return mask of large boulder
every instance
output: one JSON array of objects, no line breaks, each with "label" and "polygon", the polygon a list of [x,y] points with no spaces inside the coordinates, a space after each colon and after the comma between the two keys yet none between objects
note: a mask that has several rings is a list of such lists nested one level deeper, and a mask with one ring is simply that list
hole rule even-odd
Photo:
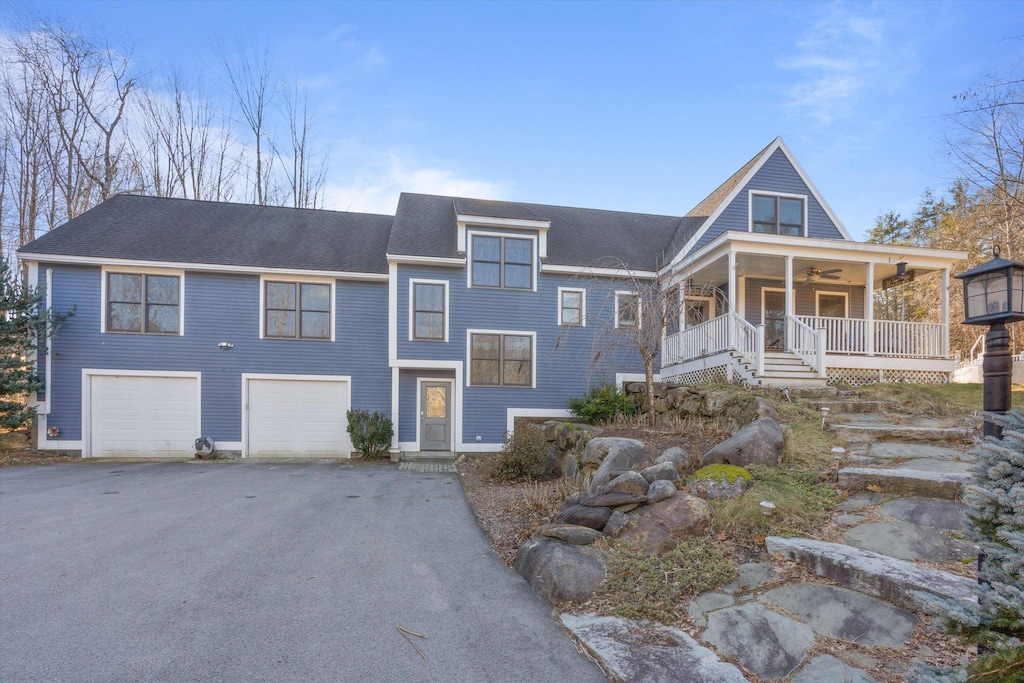
[{"label": "large boulder", "polygon": [[604,534],[592,528],[584,526],[569,524],[546,524],[537,528],[536,535],[560,540],[573,545],[588,545],[604,537]]},{"label": "large boulder", "polygon": [[563,510],[556,516],[556,521],[560,523],[584,526],[599,530],[604,527],[612,513],[611,507],[590,507],[582,505],[574,505]]},{"label": "large boulder", "polygon": [[586,600],[596,591],[605,578],[606,570],[602,560],[578,547],[549,538],[535,537],[523,543],[518,550],[515,562],[515,570],[521,575],[541,594],[554,604]]},{"label": "large boulder", "polygon": [[[624,473],[632,470],[649,462],[650,457],[643,443],[638,440],[614,437],[599,437],[591,440],[588,444],[583,456],[584,464],[592,462],[603,450],[607,451],[593,477],[590,490],[595,492],[616,477]],[[593,444],[600,442],[598,446],[592,449]]]},{"label": "large boulder", "polygon": [[687,479],[687,486],[694,493],[705,499],[717,500],[732,499],[740,496],[753,479],[751,473],[744,468],[733,465],[715,463],[701,468]]},{"label": "large boulder", "polygon": [[619,536],[628,541],[639,550],[649,555],[660,555],[674,548],[683,539],[704,534],[707,530],[710,519],[710,508],[705,501],[694,496],[677,494],[666,499],[643,507],[631,514],[630,522]]},{"label": "large boulder", "polygon": [[677,469],[681,469],[689,463],[690,459],[689,453],[684,449],[680,447],[670,447],[655,459],[655,464],[659,464],[667,462],[676,465]]},{"label": "large boulder", "polygon": [[652,483],[659,480],[675,481],[678,477],[678,471],[676,465],[671,462],[661,462],[644,469],[640,473],[646,481]]},{"label": "large boulder", "polygon": [[759,418],[743,428],[733,436],[705,453],[701,459],[702,466],[714,463],[724,463],[745,467],[752,464],[777,465],[783,451],[784,439],[782,427],[776,420],[769,418]]},{"label": "large boulder", "polygon": [[669,480],[657,480],[650,485],[646,499],[649,504],[653,504],[675,495],[677,490],[674,484]]}]

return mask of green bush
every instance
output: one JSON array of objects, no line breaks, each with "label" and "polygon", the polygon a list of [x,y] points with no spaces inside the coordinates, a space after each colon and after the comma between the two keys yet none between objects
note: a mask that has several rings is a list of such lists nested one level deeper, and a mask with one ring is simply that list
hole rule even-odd
[{"label": "green bush", "polygon": [[594,424],[611,421],[618,415],[632,416],[637,410],[636,402],[632,397],[627,395],[617,386],[611,382],[590,387],[583,398],[573,398],[568,401],[568,408],[576,418]]},{"label": "green bush", "polygon": [[359,450],[364,458],[371,459],[382,457],[389,452],[393,435],[393,427],[391,419],[384,412],[352,409],[347,412],[348,431],[355,449]]},{"label": "green bush", "polygon": [[494,476],[502,480],[511,481],[547,478],[557,474],[558,465],[553,446],[544,439],[542,427],[522,422],[511,434],[494,461]]}]

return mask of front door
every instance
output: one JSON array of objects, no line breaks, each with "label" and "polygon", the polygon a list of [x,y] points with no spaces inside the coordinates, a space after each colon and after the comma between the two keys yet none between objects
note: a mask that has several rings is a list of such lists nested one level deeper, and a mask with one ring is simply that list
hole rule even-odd
[{"label": "front door", "polygon": [[785,349],[786,311],[785,292],[765,289],[763,293],[763,301],[762,320],[765,325],[765,344],[766,348],[778,350]]},{"label": "front door", "polygon": [[451,384],[447,382],[422,382],[421,387],[420,406],[421,410],[420,423],[420,450],[425,451],[451,451],[451,423],[450,396]]}]

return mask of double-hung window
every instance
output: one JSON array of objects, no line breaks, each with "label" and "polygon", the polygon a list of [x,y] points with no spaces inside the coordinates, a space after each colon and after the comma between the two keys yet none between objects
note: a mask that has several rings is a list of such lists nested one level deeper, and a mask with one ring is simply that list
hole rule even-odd
[{"label": "double-hung window", "polygon": [[582,327],[586,325],[586,290],[580,289],[558,288],[559,308],[558,325],[563,326],[577,326]]},{"label": "double-hung window", "polygon": [[471,283],[473,287],[482,287],[529,290],[533,288],[534,267],[533,250],[534,240],[513,237],[473,234],[471,237],[472,261]]},{"label": "double-hung window", "polygon": [[470,332],[470,386],[494,386],[531,387],[533,383],[534,357],[533,334],[487,332],[474,333]]},{"label": "double-hung window", "polygon": [[108,272],[106,284],[106,332],[117,332],[176,335],[180,333],[180,276],[136,273],[124,273]]},{"label": "double-hung window", "polygon": [[447,341],[447,283],[442,281],[422,281],[410,280],[411,339],[417,341]]},{"label": "double-hung window", "polygon": [[641,326],[641,301],[638,293],[634,292],[616,292],[615,297],[615,328],[637,328]]},{"label": "double-hung window", "polygon": [[264,334],[265,338],[290,339],[331,340],[331,297],[332,285],[325,283],[290,282],[268,280],[263,282],[264,288]]},{"label": "double-hung window", "polygon": [[804,216],[805,200],[801,198],[753,194],[751,198],[751,211],[752,223],[751,228],[752,232],[796,236],[801,236],[805,234],[805,223]]}]

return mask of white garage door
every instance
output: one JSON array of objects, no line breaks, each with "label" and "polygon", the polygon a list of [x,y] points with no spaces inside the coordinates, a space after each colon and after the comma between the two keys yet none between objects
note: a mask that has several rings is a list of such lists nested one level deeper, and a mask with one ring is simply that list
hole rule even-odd
[{"label": "white garage door", "polygon": [[193,441],[199,436],[200,423],[199,378],[193,377],[102,375],[89,375],[89,444],[88,455],[95,457],[191,457],[194,453]]},{"label": "white garage door", "polygon": [[255,457],[349,457],[351,453],[350,441],[346,429],[346,412],[349,407],[349,383],[342,380],[247,379],[248,410],[248,434],[247,455]]}]

